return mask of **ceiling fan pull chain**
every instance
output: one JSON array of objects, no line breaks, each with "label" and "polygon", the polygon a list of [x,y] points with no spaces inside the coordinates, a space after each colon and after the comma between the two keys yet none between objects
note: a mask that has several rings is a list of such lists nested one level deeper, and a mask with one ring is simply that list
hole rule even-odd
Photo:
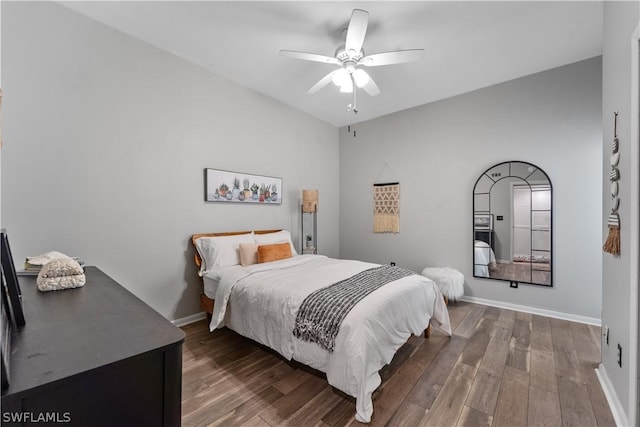
[{"label": "ceiling fan pull chain", "polygon": [[357,114],[358,113],[357,104],[357,94],[356,96],[357,91],[357,87],[355,83],[355,78],[354,80],[353,74],[350,74],[350,77],[352,81],[353,87],[353,110],[354,114]]}]

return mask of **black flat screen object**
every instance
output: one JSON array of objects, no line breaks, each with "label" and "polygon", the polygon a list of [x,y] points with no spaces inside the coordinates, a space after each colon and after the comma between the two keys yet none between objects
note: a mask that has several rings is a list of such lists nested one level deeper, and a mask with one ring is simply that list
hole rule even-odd
[{"label": "black flat screen object", "polygon": [[0,304],[1,315],[0,332],[0,370],[1,390],[3,391],[7,389],[9,385],[9,363],[11,351],[11,321],[8,316],[8,298],[5,289],[5,278],[3,270],[2,272],[2,304]]},{"label": "black flat screen object", "polygon": [[1,249],[0,259],[4,278],[3,291],[7,293],[8,301],[8,310],[7,314],[11,319],[15,326],[19,328],[25,325],[25,320],[22,308],[21,292],[10,248],[6,230],[2,229],[0,232],[0,243]]}]

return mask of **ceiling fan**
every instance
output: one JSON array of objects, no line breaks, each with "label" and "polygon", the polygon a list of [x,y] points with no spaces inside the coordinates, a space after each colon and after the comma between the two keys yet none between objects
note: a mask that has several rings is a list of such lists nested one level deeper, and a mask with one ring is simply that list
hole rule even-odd
[{"label": "ceiling fan", "polygon": [[361,66],[368,67],[388,65],[409,62],[422,59],[424,55],[424,49],[399,50],[369,55],[365,55],[363,46],[368,24],[369,14],[366,10],[354,9],[346,33],[345,44],[338,47],[333,57],[317,54],[286,50],[281,50],[280,55],[297,59],[332,64],[339,68],[327,74],[306,92],[312,94],[323,88],[331,82],[340,87],[341,93],[354,93],[354,103],[349,105],[349,109],[357,113],[356,100],[356,88],[361,88],[372,97],[379,94],[380,90],[369,74]]}]

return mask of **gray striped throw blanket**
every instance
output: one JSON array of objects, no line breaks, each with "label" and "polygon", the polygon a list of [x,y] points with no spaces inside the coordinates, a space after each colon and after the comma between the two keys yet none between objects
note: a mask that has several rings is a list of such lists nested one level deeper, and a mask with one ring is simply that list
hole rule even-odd
[{"label": "gray striped throw blanket", "polygon": [[315,291],[306,297],[302,303],[297,314],[293,335],[304,341],[316,343],[329,352],[333,352],[337,335],[342,321],[354,306],[361,300],[373,291],[390,282],[415,274],[411,271],[397,267],[387,265],[369,269],[327,287]]}]

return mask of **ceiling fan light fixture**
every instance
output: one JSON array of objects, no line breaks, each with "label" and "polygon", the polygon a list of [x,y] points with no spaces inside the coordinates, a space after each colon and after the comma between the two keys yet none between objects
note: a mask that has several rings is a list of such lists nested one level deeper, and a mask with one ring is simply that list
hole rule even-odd
[{"label": "ceiling fan light fixture", "polygon": [[342,86],[350,81],[350,78],[347,71],[343,68],[338,70],[333,74],[332,78],[332,82],[337,86]]},{"label": "ceiling fan light fixture", "polygon": [[367,72],[361,69],[356,69],[353,73],[353,77],[357,86],[357,87],[361,88],[367,84],[371,79]]},{"label": "ceiling fan light fixture", "polygon": [[346,80],[345,80],[343,84],[340,87],[340,92],[343,93],[352,93],[354,88],[353,87],[353,83],[350,78]]}]

